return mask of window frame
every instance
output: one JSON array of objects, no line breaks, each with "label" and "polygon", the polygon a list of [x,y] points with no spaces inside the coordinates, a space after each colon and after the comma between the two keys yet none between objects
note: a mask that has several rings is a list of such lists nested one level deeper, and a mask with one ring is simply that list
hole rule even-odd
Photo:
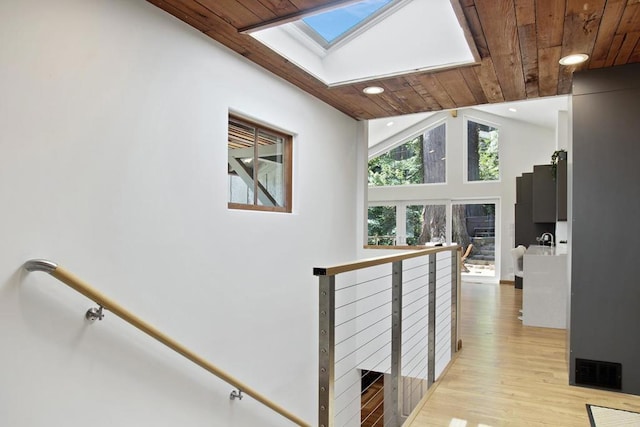
[{"label": "window frame", "polygon": [[[328,41],[311,25],[304,21],[304,17],[293,22],[293,25],[314,43],[316,47],[320,47],[325,54],[346,44],[360,35],[379,22],[385,19],[401,7],[408,3],[408,0],[391,0],[391,1],[337,37],[332,41]],[[338,7],[337,9],[345,8],[360,2],[355,1]],[[331,11],[331,7],[327,9],[309,16],[320,15]]]},{"label": "window frame", "polygon": [[[292,213],[292,192],[293,185],[292,181],[293,173],[293,136],[268,125],[248,119],[237,114],[229,113],[227,123],[227,142],[229,145],[230,139],[229,129],[232,121],[255,128],[254,145],[254,163],[258,157],[257,149],[258,151],[257,136],[260,131],[282,138],[283,142],[283,185],[284,201],[282,206],[273,206],[261,205],[257,203],[257,188],[259,181],[257,178],[257,170],[254,171],[253,182],[254,204],[237,203],[229,201],[230,196],[229,183],[229,173],[227,173],[227,184],[228,188],[227,199],[227,205],[228,209],[287,213]],[[230,164],[227,160],[227,170]],[[230,150],[227,145],[227,152]]]},{"label": "window frame", "polygon": [[[500,183],[502,179],[502,167],[500,163],[501,155],[501,148],[502,130],[501,126],[495,123],[472,116],[465,115],[463,122],[463,154],[462,158],[463,168],[462,172],[463,176],[463,184],[489,184]],[[468,131],[469,121],[471,121],[482,125],[491,127],[498,130],[498,178],[494,180],[469,180],[469,150]]]},{"label": "window frame", "polygon": [[414,139],[420,136],[424,137],[426,133],[443,126],[445,134],[444,143],[445,158],[444,159],[444,180],[443,182],[402,184],[376,186],[369,183],[367,177],[367,188],[391,188],[403,186],[405,187],[418,186],[440,186],[448,184],[449,168],[449,124],[445,117],[432,122],[425,126],[421,126],[416,130],[391,137],[398,140],[390,144],[386,144],[385,141],[372,147],[372,149],[379,148],[374,151],[370,150],[367,160],[367,174],[369,171],[369,162],[376,158],[387,154],[399,147],[410,142]]}]

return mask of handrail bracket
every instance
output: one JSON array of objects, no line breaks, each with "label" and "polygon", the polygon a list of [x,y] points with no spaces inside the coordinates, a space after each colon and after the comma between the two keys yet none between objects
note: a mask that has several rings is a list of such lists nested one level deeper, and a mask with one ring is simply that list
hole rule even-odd
[{"label": "handrail bracket", "polygon": [[230,394],[230,400],[236,400],[234,399],[242,400],[243,397],[242,390],[239,389],[236,391],[237,390],[233,390]]},{"label": "handrail bracket", "polygon": [[97,307],[93,307],[86,311],[85,317],[88,321],[93,322],[96,320],[102,320],[104,316],[103,311],[103,307],[104,306],[100,305]]}]

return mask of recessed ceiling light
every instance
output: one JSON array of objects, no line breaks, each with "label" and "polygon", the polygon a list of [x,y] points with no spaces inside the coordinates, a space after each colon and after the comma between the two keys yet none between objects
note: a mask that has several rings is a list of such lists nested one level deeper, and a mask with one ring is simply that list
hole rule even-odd
[{"label": "recessed ceiling light", "polygon": [[376,86],[370,86],[365,88],[364,87],[363,92],[366,94],[371,94],[369,95],[378,94],[384,92],[384,89],[382,87]]},{"label": "recessed ceiling light", "polygon": [[563,57],[558,61],[562,65],[574,65],[579,64],[586,61],[589,57],[588,55],[584,54],[574,54]]},{"label": "recessed ceiling light", "polygon": [[392,121],[388,121],[390,122],[386,123],[386,126],[389,127],[394,125],[394,122]]},{"label": "recessed ceiling light", "polygon": [[514,113],[518,111],[516,110],[518,109],[511,107],[507,109],[511,112],[515,112]]}]

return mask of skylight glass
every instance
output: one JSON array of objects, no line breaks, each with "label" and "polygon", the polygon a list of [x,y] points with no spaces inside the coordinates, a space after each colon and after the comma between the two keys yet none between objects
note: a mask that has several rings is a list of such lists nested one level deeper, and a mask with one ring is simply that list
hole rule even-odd
[{"label": "skylight glass", "polygon": [[268,25],[263,28],[252,29],[249,34],[294,64],[329,86],[333,86],[373,80],[409,73],[455,67],[476,62],[476,55],[469,44],[455,11],[451,0],[367,0],[350,2],[348,6],[293,21],[286,21],[279,25]]},{"label": "skylight glass", "polygon": [[327,44],[331,44],[339,38],[367,21],[374,16],[386,6],[392,2],[392,0],[366,0],[345,7],[336,9],[301,19],[310,27],[325,40]]}]

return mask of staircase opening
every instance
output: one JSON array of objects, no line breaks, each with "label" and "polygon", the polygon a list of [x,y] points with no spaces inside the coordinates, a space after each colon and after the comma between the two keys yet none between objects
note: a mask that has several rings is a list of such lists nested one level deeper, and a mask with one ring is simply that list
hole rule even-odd
[{"label": "staircase opening", "polygon": [[361,427],[384,427],[384,374],[379,372],[362,370],[361,379]]}]

